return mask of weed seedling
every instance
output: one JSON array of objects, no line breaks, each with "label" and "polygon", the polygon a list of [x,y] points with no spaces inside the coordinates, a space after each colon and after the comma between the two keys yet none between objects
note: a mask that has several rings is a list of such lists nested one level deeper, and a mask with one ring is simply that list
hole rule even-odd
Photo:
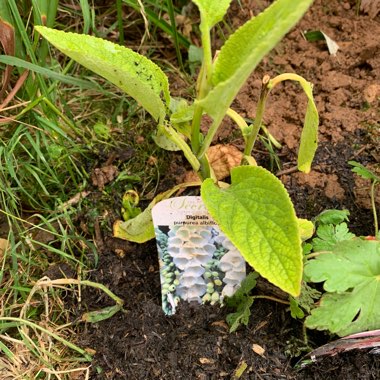
[{"label": "weed seedling", "polygon": [[346,223],[348,219],[348,211],[329,210],[321,214],[316,220],[318,226],[315,237],[311,243],[311,253],[307,254],[304,272],[306,282],[315,283],[323,282],[324,293],[318,304],[313,306],[309,316],[305,320],[306,327],[321,330],[327,330],[340,336],[380,328],[380,293],[379,289],[380,263],[380,242],[367,237],[357,237],[350,232]]},{"label": "weed seedling", "polygon": [[371,181],[371,186],[370,195],[374,221],[375,237],[379,237],[379,231],[377,213],[375,201],[375,191],[376,187],[380,182],[380,177],[367,168],[360,164],[354,161],[347,162],[353,167],[352,171],[358,175],[363,178]]}]

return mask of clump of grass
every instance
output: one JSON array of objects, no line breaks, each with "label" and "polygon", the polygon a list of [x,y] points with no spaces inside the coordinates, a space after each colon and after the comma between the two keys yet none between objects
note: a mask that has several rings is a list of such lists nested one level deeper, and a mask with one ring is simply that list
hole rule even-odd
[{"label": "clump of grass", "polygon": [[[155,193],[162,168],[155,164],[154,156],[160,163],[165,152],[158,149],[149,135],[152,130],[150,120],[143,115],[136,103],[107,83],[65,58],[50,51],[47,43],[39,40],[33,32],[33,25],[42,24],[100,35],[114,35],[122,44],[126,28],[123,17],[128,2],[123,0],[96,7],[86,0],[79,1],[80,7],[73,7],[72,1],[42,0],[22,1],[9,0],[0,4],[0,17],[13,26],[15,38],[15,56],[0,56],[0,65],[13,65],[7,101],[0,110],[0,253],[0,379],[71,379],[74,375],[89,378],[90,353],[77,345],[75,338],[75,316],[63,300],[62,294],[66,294],[80,304],[80,286],[95,286],[85,280],[89,269],[97,264],[98,252],[91,230],[84,232],[79,228],[78,215],[94,209],[91,200],[84,200],[91,185],[91,171],[105,162],[112,151],[127,149],[134,145],[134,155],[127,161],[119,165],[120,176],[97,195],[101,197],[100,207],[114,207],[116,192],[120,198],[125,190],[137,186],[142,199],[151,197]],[[49,268],[66,264],[72,272],[58,271],[58,279],[52,282],[44,277]],[[147,7],[152,11],[167,12],[166,4],[151,1]],[[162,27],[149,19],[150,33],[154,41],[156,28]],[[138,144],[128,140],[141,136]],[[182,48],[185,42],[173,37]],[[106,127],[100,130],[93,127],[100,124]],[[99,208],[97,215],[103,214]]]}]

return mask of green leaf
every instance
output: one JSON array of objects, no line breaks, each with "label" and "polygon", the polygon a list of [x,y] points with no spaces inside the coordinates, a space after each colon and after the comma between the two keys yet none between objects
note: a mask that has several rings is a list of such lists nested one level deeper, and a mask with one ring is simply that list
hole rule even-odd
[{"label": "green leaf", "polygon": [[304,124],[301,135],[299,153],[298,151],[297,165],[299,170],[306,173],[309,173],[311,168],[311,164],[315,154],[317,148],[318,140],[318,133],[319,117],[318,112],[316,106],[314,102],[312,91],[312,84],[308,82],[302,78],[299,82],[308,98],[308,101]]},{"label": "green leaf", "polygon": [[320,330],[327,330],[342,336],[362,331],[380,329],[380,242],[355,239],[337,244],[333,253],[319,255],[315,259],[308,261],[305,267],[305,274],[314,282],[324,282],[324,288],[328,293],[323,295],[319,307],[311,311],[311,315],[306,320],[306,326]]},{"label": "green leaf", "polygon": [[360,176],[365,179],[368,179],[372,181],[380,182],[380,177],[379,177],[374,173],[359,163],[354,161],[348,161],[348,165],[349,164],[354,167],[352,170],[354,172]]},{"label": "green leaf", "polygon": [[228,314],[226,318],[227,323],[230,327],[230,333],[235,332],[240,325],[242,324],[246,326],[248,325],[251,313],[250,309],[254,301],[254,297],[250,296],[251,297],[247,297],[240,303],[238,308],[236,312]]},{"label": "green leaf", "polygon": [[305,316],[303,311],[300,307],[296,299],[295,298],[290,296],[289,298],[290,306],[290,310],[292,318],[297,319],[301,319]]},{"label": "green leaf", "polygon": [[185,183],[176,186],[165,192],[157,195],[144,211],[134,218],[124,222],[119,220],[114,223],[113,228],[113,233],[115,237],[138,243],[143,243],[152,239],[155,238],[155,234],[152,216],[152,208],[160,201],[168,198],[180,189],[193,186],[198,186],[200,183]]},{"label": "green leaf", "polygon": [[356,236],[350,232],[348,228],[346,223],[342,223],[336,226],[330,224],[328,225],[320,225],[317,229],[317,237],[312,240],[313,250],[316,251],[328,251],[332,250],[337,243],[343,241],[352,239]]},{"label": "green leaf", "polygon": [[[198,171],[200,167],[200,164],[197,158],[193,153],[190,147],[183,138],[174,128],[169,125],[163,126],[165,125],[159,125],[159,132],[162,136],[160,143],[164,142],[163,141],[163,137],[165,137],[167,145],[169,149],[169,141],[172,142],[173,146],[177,146],[182,151],[185,156],[187,160],[191,165],[194,171]],[[165,145],[161,146],[164,147]]]},{"label": "green leaf", "polygon": [[103,309],[85,313],[82,317],[82,321],[88,322],[91,323],[96,323],[110,318],[122,309],[122,305],[117,304],[117,305],[107,307],[103,308]]},{"label": "green leaf", "polygon": [[260,275],[256,272],[251,272],[244,278],[240,285],[240,286],[231,297],[226,297],[224,301],[225,305],[229,307],[233,307],[237,308],[239,306],[255,287],[257,283],[257,279]]},{"label": "green leaf", "polygon": [[165,133],[165,126],[163,125],[158,125],[158,127],[156,133],[152,135],[152,137],[155,143],[161,148],[165,150],[172,151],[177,151],[181,150],[179,146]]},{"label": "green leaf", "polygon": [[191,137],[191,122],[193,118],[194,112],[194,104],[188,105],[187,101],[181,98],[179,99],[171,98],[170,108],[171,114],[170,119],[170,123],[175,130],[190,139]]},{"label": "green leaf", "polygon": [[312,42],[320,40],[325,40],[328,48],[329,53],[334,56],[335,56],[339,48],[338,44],[322,31],[317,30],[315,31],[309,31],[305,33],[304,34],[304,38],[305,36],[306,40]]},{"label": "green leaf", "polygon": [[198,63],[199,65],[202,63],[203,59],[203,49],[194,45],[190,45],[189,49],[188,50],[188,59],[190,64],[193,64]]},{"label": "green leaf", "polygon": [[315,221],[320,223],[323,224],[332,224],[336,225],[349,220],[348,215],[349,217],[350,213],[348,210],[326,210],[322,212],[315,218]]},{"label": "green leaf", "polygon": [[227,307],[235,308],[236,312],[228,314],[226,318],[227,322],[230,327],[230,332],[234,332],[241,324],[248,325],[251,313],[250,309],[254,301],[254,297],[249,295],[251,291],[256,285],[257,281],[256,281],[259,275],[255,272],[250,272],[247,276],[242,282],[240,288],[236,291],[232,297],[226,297],[224,301]]},{"label": "green leaf", "polygon": [[251,73],[261,60],[282,38],[298,21],[303,15],[311,4],[313,0],[278,0],[256,17],[249,21],[232,34],[222,48],[214,65],[212,76],[212,83],[215,87],[211,90],[207,96],[199,102],[207,113],[217,120],[221,120],[238,92]]},{"label": "green leaf", "polygon": [[317,300],[321,297],[322,293],[310,286],[304,281],[303,281],[301,289],[301,293],[300,296],[294,299],[300,307],[308,313],[315,307],[315,300]]},{"label": "green leaf", "polygon": [[123,90],[137,101],[153,116],[155,120],[162,120],[165,116],[170,102],[170,98],[168,80],[166,76],[158,66],[145,57],[127,48],[102,39],[87,35],[81,35],[73,33],[68,33],[40,26],[34,28],[52,44],[68,56],[84,66],[105,78]]},{"label": "green leaf", "polygon": [[60,81],[60,82],[69,84],[83,88],[92,89],[96,89],[100,90],[99,86],[94,83],[87,80],[84,80],[67,75],[62,74],[54,71],[31,63],[19,58],[4,55],[0,55],[0,62],[5,64],[14,66],[24,68],[52,79]]},{"label": "green leaf", "polygon": [[198,7],[202,18],[202,22],[203,22],[207,25],[210,30],[214,25],[223,20],[224,15],[225,15],[230,4],[232,0],[192,0]]},{"label": "green leaf", "polygon": [[261,167],[244,166],[235,168],[231,172],[232,185],[226,189],[217,188],[211,179],[204,180],[201,190],[202,198],[211,215],[219,225],[221,229],[237,248],[246,260],[254,269],[271,282],[292,295],[297,296],[300,291],[302,272],[302,256],[301,241],[297,218],[292,203],[286,190],[281,182],[271,173]]}]

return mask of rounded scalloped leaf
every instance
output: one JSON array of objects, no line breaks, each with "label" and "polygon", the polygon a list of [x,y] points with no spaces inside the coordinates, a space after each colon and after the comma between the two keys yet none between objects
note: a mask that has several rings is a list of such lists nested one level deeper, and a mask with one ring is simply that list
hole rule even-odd
[{"label": "rounded scalloped leaf", "polygon": [[302,274],[302,256],[301,241],[298,223],[292,203],[288,194],[282,183],[271,173],[260,167],[243,166],[234,168],[231,173],[232,185],[226,189],[221,189],[216,186],[211,179],[205,180],[202,186],[202,198],[211,215],[219,225],[221,229],[238,249],[246,260],[254,269],[271,282],[295,297],[300,293]]},{"label": "rounded scalloped leaf", "polygon": [[319,306],[311,311],[305,322],[307,327],[322,330],[328,330],[341,336],[368,330],[380,329],[380,242],[363,240],[359,238],[336,242],[331,253],[324,253],[308,261],[305,267],[305,273],[312,282],[324,282],[324,288],[326,292],[321,298]]}]

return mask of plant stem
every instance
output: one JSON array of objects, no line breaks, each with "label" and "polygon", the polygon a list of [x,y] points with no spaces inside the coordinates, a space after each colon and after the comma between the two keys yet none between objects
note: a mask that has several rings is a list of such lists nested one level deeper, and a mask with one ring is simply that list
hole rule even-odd
[{"label": "plant stem", "polygon": [[285,301],[275,297],[263,295],[256,295],[258,296],[253,296],[254,299],[265,299],[280,303],[282,304],[289,305],[289,302],[287,301]]},{"label": "plant stem", "polygon": [[375,233],[375,237],[378,238],[378,233],[379,231],[378,226],[378,222],[376,206],[375,201],[375,188],[378,183],[376,180],[372,182],[371,189],[371,204],[373,212],[374,220]]},{"label": "plant stem", "polygon": [[265,108],[266,100],[270,90],[269,83],[271,78],[267,75],[265,75],[262,81],[262,86],[260,96],[257,107],[256,116],[253,124],[252,129],[247,139],[246,145],[244,151],[244,156],[251,156],[253,147],[258,135],[260,128],[261,128],[263,116]]},{"label": "plant stem", "polygon": [[308,82],[304,79],[304,78],[297,74],[291,73],[285,73],[277,76],[270,80],[268,87],[271,89],[277,85],[278,84],[286,80],[291,80],[299,82],[301,85]]},{"label": "plant stem", "polygon": [[244,118],[239,114],[235,111],[233,109],[229,108],[226,113],[227,117],[228,116],[237,124],[241,131],[245,142],[247,141],[247,136],[248,136],[251,129],[250,128]]},{"label": "plant stem", "polygon": [[[200,100],[206,96],[209,90],[211,83],[212,61],[211,43],[210,34],[210,29],[203,19],[200,26],[202,36],[203,60],[201,69],[197,85],[197,100]],[[200,126],[203,113],[203,108],[196,103],[192,123],[191,144],[192,150],[195,155],[205,146],[205,141],[201,142],[201,137]],[[204,179],[211,176],[209,164],[203,153],[198,159],[200,163],[200,176]],[[207,146],[205,152],[207,150],[208,146]]]},{"label": "plant stem", "polygon": [[180,148],[184,154],[186,158],[194,170],[194,171],[198,172],[200,168],[200,162],[197,158],[193,153],[189,146],[177,132],[170,126],[163,126],[161,130],[162,133],[164,134]]},{"label": "plant stem", "polygon": [[195,108],[192,122],[191,133],[191,144],[192,150],[194,154],[197,154],[200,148],[200,125],[203,111],[202,107],[198,106],[195,106]]},{"label": "plant stem", "polygon": [[213,122],[209,129],[207,134],[202,143],[202,145],[198,153],[198,159],[201,160],[204,156],[211,144],[215,134],[223,118],[223,116],[217,119],[213,120]]},{"label": "plant stem", "polygon": [[[200,100],[205,97],[209,89],[209,85],[211,74],[211,57],[210,36],[208,28],[201,28],[202,34],[203,56],[203,60],[202,64],[197,85],[197,99],[195,100]],[[203,109],[200,105],[196,104],[192,123],[192,130],[191,143],[193,152],[197,155],[200,148],[200,135],[200,127]]]},{"label": "plant stem", "polygon": [[317,257],[322,254],[328,254],[333,252],[331,251],[320,251],[316,252],[309,254],[306,255],[306,259],[309,260],[309,259]]}]

